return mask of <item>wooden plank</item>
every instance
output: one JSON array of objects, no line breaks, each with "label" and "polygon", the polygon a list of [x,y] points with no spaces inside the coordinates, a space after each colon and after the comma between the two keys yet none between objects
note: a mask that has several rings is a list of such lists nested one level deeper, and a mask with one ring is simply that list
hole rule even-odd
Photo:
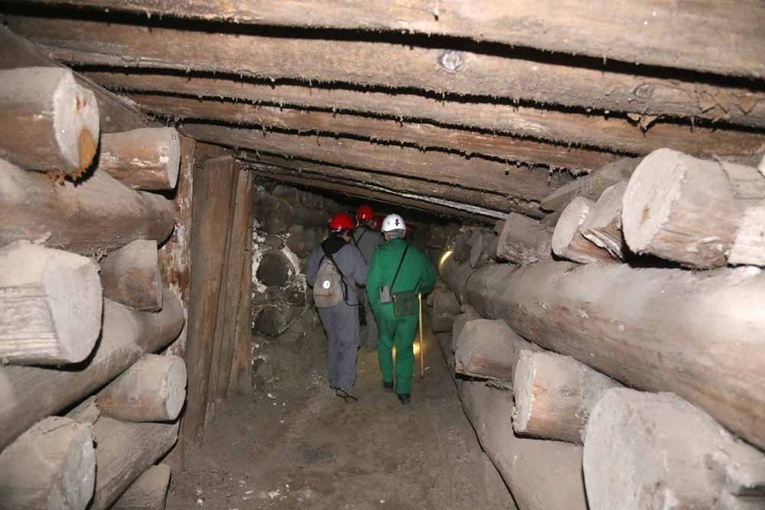
[{"label": "wooden plank", "polygon": [[297,135],[280,133],[254,134],[251,130],[200,124],[186,124],[180,130],[187,135],[203,141],[323,162],[343,166],[371,169],[405,177],[415,177],[476,190],[489,191],[530,200],[540,200],[558,187],[546,169],[531,170],[527,167],[505,164],[477,158],[468,159],[461,156],[437,151],[422,151],[418,149],[323,136]]},{"label": "wooden plank", "polygon": [[183,97],[170,97],[158,95],[132,94],[129,98],[150,112],[178,119],[206,119],[252,127],[322,134],[344,134],[376,141],[387,141],[424,149],[441,148],[462,154],[468,157],[485,155],[502,160],[569,168],[580,171],[597,168],[617,159],[615,155],[593,150],[573,148],[500,135],[444,128],[424,123],[412,123],[321,111],[313,111]]},{"label": "wooden plank", "polygon": [[761,57],[765,49],[761,30],[765,23],[765,12],[758,0],[736,1],[705,0],[680,4],[657,2],[636,4],[628,0],[610,1],[607,9],[587,0],[578,0],[542,5],[533,0],[521,0],[510,3],[500,0],[408,0],[391,3],[371,3],[363,1],[311,0],[293,0],[274,2],[259,0],[244,0],[236,2],[196,0],[169,0],[150,2],[135,0],[34,0],[35,4],[86,5],[112,11],[122,10],[141,14],[235,22],[239,24],[270,25],[399,32],[452,36],[596,58],[733,75],[761,78],[765,75],[765,65]]},{"label": "wooden plank", "polygon": [[[244,300],[241,295],[243,292],[250,293],[250,287],[242,284],[245,255],[251,251],[251,241],[248,247],[249,238],[250,220],[252,210],[253,174],[249,171],[240,169],[237,173],[237,183],[234,198],[229,240],[228,257],[228,270],[225,287],[222,291],[226,297],[223,313],[219,310],[219,317],[223,318],[221,338],[222,342],[221,346],[218,376],[215,386],[214,398],[221,399],[227,395],[231,376],[235,349],[238,343],[237,330],[242,334],[246,333],[240,330],[239,312]],[[252,312],[248,309],[248,315]]]},{"label": "wooden plank", "polygon": [[420,200],[417,195],[411,194],[404,196],[388,191],[371,190],[366,187],[353,183],[348,183],[328,181],[323,181],[313,178],[307,178],[289,175],[279,175],[253,168],[254,173],[259,176],[308,188],[327,190],[337,194],[361,198],[372,201],[391,204],[396,204],[413,209],[439,214],[449,217],[454,217],[480,221],[493,222],[496,218],[489,213],[482,213],[480,208],[474,211],[469,209],[459,209],[457,205],[453,206],[443,205],[439,203],[430,203]]},{"label": "wooden plank", "polygon": [[[120,132],[147,126],[149,123],[145,116],[134,106],[98,85],[89,79],[75,73],[75,79],[81,85],[93,91],[98,102],[100,121],[100,129],[102,133]],[[56,67],[61,65],[46,57],[41,50],[25,39],[15,34],[5,27],[0,26],[0,69],[14,69],[22,67]]]},{"label": "wooden plank", "polygon": [[[371,185],[399,192],[410,192],[432,196],[467,204],[471,204],[493,210],[502,211],[513,207],[514,203],[505,196],[500,194],[470,190],[447,184],[435,183],[425,180],[397,176],[384,173],[329,165],[247,152],[244,156],[243,161],[253,164],[263,170],[269,170],[277,174],[287,174],[306,177],[313,176],[322,179],[333,178],[361,184]],[[240,151],[240,157],[244,154]]]},{"label": "wooden plank", "polygon": [[234,160],[226,156],[207,161],[204,167],[195,168],[194,179],[192,224],[191,235],[194,242],[191,246],[191,263],[193,268],[190,285],[189,322],[187,346],[185,355],[188,374],[187,406],[182,424],[183,441],[189,444],[197,439],[203,428],[208,396],[208,382],[210,375],[213,341],[221,282],[224,253],[221,247],[225,245],[230,207],[231,190],[234,176]]},{"label": "wooden plank", "polygon": [[181,94],[192,97],[237,99],[271,106],[314,109],[332,112],[372,114],[395,120],[408,120],[414,122],[429,122],[441,126],[472,127],[541,140],[600,148],[630,154],[646,154],[661,147],[672,147],[692,155],[707,155],[756,153],[763,144],[763,135],[691,125],[677,125],[657,120],[644,130],[625,118],[597,113],[586,114],[548,110],[510,104],[495,97],[491,102],[460,102],[451,98],[434,98],[398,91],[375,92],[281,84],[264,83],[236,76],[208,78],[193,74],[164,73],[160,70],[149,72],[144,70],[139,74],[127,74],[120,72],[86,72],[87,76],[115,91],[153,91],[165,94]]},{"label": "wooden plank", "polygon": [[270,79],[286,78],[327,83],[343,82],[375,87],[420,89],[440,94],[479,95],[571,107],[661,116],[715,119],[718,115],[709,111],[709,102],[725,100],[730,122],[765,127],[765,92],[740,88],[725,88],[701,82],[675,80],[609,71],[607,67],[578,68],[541,61],[502,57],[492,54],[393,43],[319,39],[290,39],[245,33],[193,32],[180,29],[109,22],[8,16],[4,19],[12,30],[45,46],[55,59],[72,64],[79,64],[223,72]]}]

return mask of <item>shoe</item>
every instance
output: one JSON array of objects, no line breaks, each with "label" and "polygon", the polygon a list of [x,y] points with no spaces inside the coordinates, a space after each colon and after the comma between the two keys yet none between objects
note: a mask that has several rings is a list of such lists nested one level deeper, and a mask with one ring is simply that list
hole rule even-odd
[{"label": "shoe", "polygon": [[388,391],[392,391],[394,387],[394,383],[391,381],[392,382],[387,382],[383,381],[382,384],[383,388]]},{"label": "shoe", "polygon": [[346,403],[354,403],[358,402],[358,398],[349,392],[341,388],[336,388],[335,395],[345,400]]},{"label": "shoe", "polygon": [[411,395],[409,394],[396,394],[398,398],[398,399],[402,405],[408,405],[411,401]]}]

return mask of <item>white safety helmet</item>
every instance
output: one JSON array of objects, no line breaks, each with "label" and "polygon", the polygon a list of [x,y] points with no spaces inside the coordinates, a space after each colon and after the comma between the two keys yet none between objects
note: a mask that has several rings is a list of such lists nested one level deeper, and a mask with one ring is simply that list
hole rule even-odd
[{"label": "white safety helmet", "polygon": [[406,231],[406,225],[403,219],[400,215],[396,214],[390,214],[384,218],[381,230],[386,233],[399,230]]}]

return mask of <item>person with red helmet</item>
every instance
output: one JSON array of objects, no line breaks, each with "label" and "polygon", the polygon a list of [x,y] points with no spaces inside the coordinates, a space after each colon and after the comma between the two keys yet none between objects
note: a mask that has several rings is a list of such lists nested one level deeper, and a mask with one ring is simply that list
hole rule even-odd
[{"label": "person with red helmet", "polygon": [[356,375],[356,357],[359,344],[359,323],[358,308],[362,291],[359,287],[365,285],[367,276],[368,267],[357,247],[350,242],[355,224],[347,213],[336,213],[330,220],[329,225],[330,235],[313,249],[308,259],[307,282],[313,289],[314,300],[328,340],[327,368],[329,385],[336,395],[349,403],[358,401],[353,392]]},{"label": "person with red helmet", "polygon": [[[361,253],[368,267],[371,261],[372,255],[376,248],[384,242],[384,238],[380,232],[373,228],[374,214],[372,207],[367,204],[362,204],[357,208],[356,215],[356,228],[353,234],[352,240]],[[364,341],[364,346],[368,353],[377,350],[378,330],[374,315],[369,305],[366,293],[362,292],[360,296],[361,304],[364,308],[366,327],[366,333]]]},{"label": "person with red helmet", "polygon": [[382,226],[383,221],[383,217],[378,215],[375,215],[373,219],[373,229],[377,231],[380,231]]}]

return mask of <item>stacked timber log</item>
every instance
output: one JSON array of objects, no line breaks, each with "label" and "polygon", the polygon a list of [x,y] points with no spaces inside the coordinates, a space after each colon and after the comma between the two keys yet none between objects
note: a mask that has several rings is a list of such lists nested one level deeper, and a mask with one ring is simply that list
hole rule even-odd
[{"label": "stacked timber log", "polygon": [[[759,267],[721,267],[728,265],[764,265],[763,224],[758,219],[765,202],[765,177],[755,168],[737,162],[700,160],[663,148],[636,162],[623,162],[625,170],[600,187],[600,196],[572,193],[568,203],[555,204],[561,214],[552,237],[552,252],[581,264],[517,257],[514,264],[473,267],[450,256],[440,265],[441,275],[468,312],[454,319],[454,371],[468,377],[457,385],[480,440],[516,497],[520,508],[543,508],[545,503],[525,499],[530,489],[518,481],[515,469],[524,455],[523,436],[538,438],[545,444],[583,443],[584,477],[589,509],[656,509],[668,507],[747,509],[765,506],[765,455],[756,448],[765,448],[765,402],[761,390],[765,368],[765,281]],[[556,480],[530,481],[535,494],[557,486]],[[531,235],[518,247],[532,253],[539,244]],[[580,472],[581,460],[569,464],[568,474]],[[498,254],[502,249],[509,219],[502,226]],[[498,418],[503,401],[512,418]],[[620,388],[622,383],[638,390],[669,393],[648,393]],[[535,224],[537,232],[544,232],[544,221]],[[534,347],[516,350],[520,341]],[[520,226],[509,232],[519,239]],[[559,507],[571,508],[573,498]],[[476,412],[485,400],[483,416]],[[510,455],[516,465],[502,460]]]},{"label": "stacked timber log", "polygon": [[[92,92],[77,84],[71,71],[58,68],[29,68],[3,72],[0,82],[0,156],[0,267],[0,402],[0,508],[108,508],[132,485],[141,493],[138,479],[172,448],[178,436],[178,416],[186,398],[186,365],[181,357],[157,355],[179,336],[185,322],[183,309],[177,295],[163,289],[157,246],[168,238],[174,226],[173,202],[160,195],[135,190],[172,190],[178,181],[178,135],[173,128],[146,128],[136,133],[113,133],[111,142],[99,150],[99,107]],[[35,171],[54,173],[55,180]]]}]

